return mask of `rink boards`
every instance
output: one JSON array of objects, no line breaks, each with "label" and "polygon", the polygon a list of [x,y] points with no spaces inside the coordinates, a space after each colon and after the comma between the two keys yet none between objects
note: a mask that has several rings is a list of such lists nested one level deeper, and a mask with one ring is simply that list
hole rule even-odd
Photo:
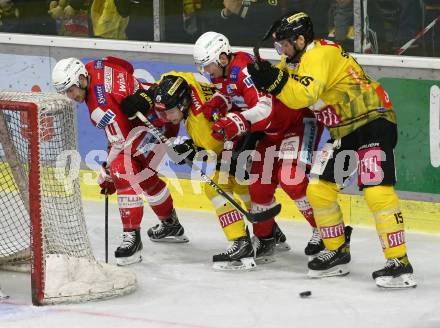
[{"label": "rink boards", "polygon": [[[440,104],[439,91],[440,61],[436,58],[355,54],[356,59],[370,76],[379,79],[389,93],[395,107],[398,119],[399,141],[396,150],[397,177],[398,183],[396,187],[402,199],[401,204],[408,229],[430,232],[440,232]],[[1,33],[0,38],[0,62],[4,68],[0,82],[0,89],[24,91],[39,90],[46,92],[53,91],[50,81],[50,72],[58,59],[74,56],[85,61],[110,55],[124,58],[134,65],[136,75],[147,81],[158,79],[162,73],[172,70],[181,71],[195,71],[192,56],[192,44],[182,44],[44,36],[34,36],[30,39],[27,35]],[[84,164],[89,159],[106,160],[102,153],[106,146],[104,134],[92,127],[87,110],[81,105],[77,111],[77,119],[79,143],[79,153]],[[199,209],[213,209],[202,192],[192,192],[191,181],[186,180],[173,178],[169,180],[175,204],[178,208]],[[357,194],[355,188],[351,188],[344,194],[340,195],[340,203],[346,220],[356,224],[373,225],[374,221],[361,195]],[[283,192],[277,191],[277,200],[283,204],[282,218],[303,220],[292,203]],[[82,184],[83,199],[99,199],[99,188],[92,183]],[[261,57],[275,61],[279,58],[274,49],[261,49]],[[233,47],[233,51],[243,51],[252,52],[250,48]],[[166,168],[176,171],[185,169],[171,164]]]}]

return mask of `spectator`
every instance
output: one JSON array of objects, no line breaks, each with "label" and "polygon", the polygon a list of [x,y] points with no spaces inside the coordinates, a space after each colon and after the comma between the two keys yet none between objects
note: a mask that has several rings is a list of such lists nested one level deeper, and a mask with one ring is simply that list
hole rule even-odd
[{"label": "spectator", "polygon": [[[255,45],[258,39],[262,38],[267,30],[267,26],[276,18],[280,16],[284,12],[288,10],[288,1],[285,0],[281,1],[263,1],[251,0],[247,1],[233,0],[224,0],[223,2],[224,8],[220,11],[220,15],[224,20],[221,25],[217,30],[222,33],[229,34],[231,43],[242,45]],[[250,40],[248,31],[257,36],[257,40],[251,38]]]},{"label": "spectator", "polygon": [[11,0],[0,0],[0,32],[17,32],[19,28],[19,11]]},{"label": "spectator", "polygon": [[47,12],[47,4],[45,0],[36,1],[20,0],[0,0],[1,31],[5,32],[48,35],[55,35],[56,33],[55,21],[51,18]]},{"label": "spectator", "polygon": [[93,31],[93,35],[96,37],[110,39],[127,39],[126,33],[126,29],[128,25],[129,17],[122,17],[118,12],[114,0],[94,0],[91,7],[91,16]]},{"label": "spectator", "polygon": [[372,0],[368,2],[367,12],[368,12],[369,23],[371,30],[375,32],[377,36],[378,50],[381,54],[393,53],[392,47],[394,38],[397,33],[399,14],[399,6],[397,0]]},{"label": "spectator", "polygon": [[333,0],[330,5],[329,14],[329,31],[328,38],[333,39],[339,44],[343,45],[344,49],[351,52],[354,50],[353,44],[354,38],[353,15],[353,0]]},{"label": "spectator", "polygon": [[201,0],[183,0],[183,27],[186,33],[192,35],[196,33],[200,28],[199,17],[199,13],[202,6]]},{"label": "spectator", "polygon": [[[394,41],[394,49],[398,49],[407,42],[416,36],[416,35],[422,28],[422,12],[421,7],[419,1],[409,0],[398,0],[399,11],[398,28],[396,39]],[[412,45],[413,48],[418,47],[417,42]]]},{"label": "spectator", "polygon": [[82,37],[89,37],[89,27],[88,10],[90,3],[88,0],[72,0],[68,1],[64,0],[58,1],[51,1],[49,5],[49,13],[56,22],[58,35]]},{"label": "spectator", "polygon": [[118,12],[121,17],[125,18],[129,17],[129,21],[126,30],[127,37],[129,40],[146,41],[151,41],[154,39],[153,20],[153,6],[152,1],[146,0],[115,0],[115,5]]}]

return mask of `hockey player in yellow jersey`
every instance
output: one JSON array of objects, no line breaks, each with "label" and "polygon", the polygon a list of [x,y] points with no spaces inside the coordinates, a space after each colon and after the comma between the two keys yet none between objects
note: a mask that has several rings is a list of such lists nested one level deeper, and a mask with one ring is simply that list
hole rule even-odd
[{"label": "hockey player in yellow jersey", "polygon": [[[154,111],[162,121],[178,124],[183,120],[190,139],[174,146],[175,154],[170,154],[177,162],[184,163],[182,156],[193,160],[194,156],[211,151],[219,159],[225,154],[222,143],[211,136],[211,128],[213,123],[208,121],[200,110],[205,101],[209,100],[215,91],[214,87],[208,84],[198,82],[192,73],[176,72],[168,72],[162,76],[161,80],[142,95],[139,99],[149,98],[154,106]],[[221,226],[227,239],[233,244],[224,252],[213,256],[213,268],[220,270],[246,270],[253,269],[256,265],[254,259],[255,255],[251,240],[241,213],[213,190],[207,183],[204,187],[205,193],[213,204]],[[224,190],[231,195],[235,194],[245,205],[249,211],[250,205],[250,197],[247,185],[237,182],[234,176],[235,162],[227,166],[228,172],[221,172],[224,166],[217,165],[212,180]],[[152,107],[147,100],[143,106],[131,106],[132,110],[125,113],[130,117],[134,116],[137,111],[147,112],[146,108]],[[277,225],[277,242],[282,245],[286,238]],[[289,246],[285,245],[280,248]]]},{"label": "hockey player in yellow jersey", "polygon": [[349,235],[344,233],[344,224],[341,210],[337,202],[337,195],[344,183],[344,179],[358,171],[358,187],[364,191],[364,197],[376,220],[376,227],[386,260],[385,268],[373,272],[372,276],[378,286],[391,288],[416,286],[411,265],[408,260],[405,241],[404,218],[399,207],[399,201],[394,188],[396,180],[395,174],[394,151],[397,141],[397,129],[395,112],[388,96],[381,84],[367,76],[361,67],[350,54],[346,53],[339,45],[327,40],[314,40],[313,27],[310,17],[305,12],[294,12],[284,16],[273,24],[267,35],[273,37],[275,47],[282,58],[280,63],[275,67],[265,60],[248,66],[248,70],[256,86],[274,95],[293,110],[306,107],[311,108],[317,119],[328,128],[331,137],[313,166],[311,173],[317,178],[310,182],[306,193],[314,211],[316,221],[326,248],[322,254],[308,263],[310,277],[320,277],[347,274],[350,260]]}]

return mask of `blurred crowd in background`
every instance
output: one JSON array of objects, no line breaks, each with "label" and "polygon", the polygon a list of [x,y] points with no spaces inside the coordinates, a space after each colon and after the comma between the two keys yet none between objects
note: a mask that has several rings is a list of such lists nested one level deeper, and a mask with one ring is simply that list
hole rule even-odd
[{"label": "blurred crowd in background", "polygon": [[[234,46],[254,46],[259,42],[274,20],[293,10],[306,11],[313,19],[316,37],[330,39],[342,44],[349,51],[354,51],[354,41],[355,37],[353,1],[367,5],[366,13],[357,13],[363,25],[362,31],[374,45],[374,52],[382,54],[396,54],[400,48],[413,38],[417,39],[405,49],[404,55],[428,56],[440,56],[440,22],[431,27],[423,36],[415,37],[440,14],[440,0],[227,0],[222,1],[204,0],[159,0],[161,11],[159,18],[161,27],[160,41],[171,42],[193,43],[203,32],[211,30],[225,34]],[[0,0],[0,32],[52,35],[145,41],[154,41],[154,29],[153,0]],[[262,44],[271,48],[270,41]]]}]

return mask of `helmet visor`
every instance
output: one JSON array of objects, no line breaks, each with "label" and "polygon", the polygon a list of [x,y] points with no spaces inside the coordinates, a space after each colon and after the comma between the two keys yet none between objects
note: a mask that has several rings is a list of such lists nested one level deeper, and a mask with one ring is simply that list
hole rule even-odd
[{"label": "helmet visor", "polygon": [[206,68],[212,64],[215,63],[215,60],[209,60],[211,61],[202,62],[198,62],[194,63],[196,64],[197,71],[201,74],[210,73],[206,71]]},{"label": "helmet visor", "polygon": [[283,47],[281,43],[277,41],[274,42],[274,47],[279,55],[282,55],[283,53],[282,51]]}]

